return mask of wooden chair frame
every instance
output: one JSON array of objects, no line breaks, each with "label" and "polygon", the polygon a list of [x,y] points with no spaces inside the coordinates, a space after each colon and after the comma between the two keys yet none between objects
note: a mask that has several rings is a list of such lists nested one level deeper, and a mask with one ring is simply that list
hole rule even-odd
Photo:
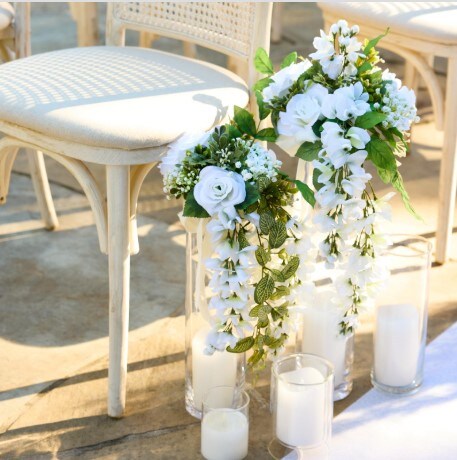
[{"label": "wooden chair frame", "polygon": [[[61,140],[0,120],[0,132],[5,135],[0,140],[0,164],[3,164],[3,181],[8,175],[8,170],[14,158],[17,149],[21,147],[41,152],[59,162],[77,179],[88,198],[95,217],[101,251],[109,255],[109,373],[108,414],[112,417],[120,417],[124,414],[126,395],[130,272],[130,255],[139,251],[136,224],[136,216],[138,196],[145,177],[167,150],[167,145],[154,148],[129,151],[118,149],[95,147]],[[259,77],[253,65],[253,59],[256,48],[260,46],[269,50],[271,14],[271,3],[255,3],[255,29],[250,52],[243,62],[247,71],[247,82],[250,89]],[[107,15],[107,45],[123,46],[125,41],[125,29],[130,28],[149,33],[155,33],[153,29],[147,26],[142,27],[117,19],[113,13],[117,5],[109,3]],[[87,166],[87,162],[100,164],[106,166],[107,188],[106,204],[102,193]],[[207,47],[212,48],[211,43],[206,43]],[[173,37],[173,30],[168,34]],[[165,35],[162,29],[160,35]]]}]

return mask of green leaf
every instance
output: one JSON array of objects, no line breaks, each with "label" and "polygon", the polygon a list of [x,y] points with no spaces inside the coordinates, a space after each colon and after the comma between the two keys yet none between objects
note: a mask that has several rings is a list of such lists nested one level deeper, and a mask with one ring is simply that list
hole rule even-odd
[{"label": "green leaf", "polygon": [[256,134],[255,139],[263,141],[274,142],[276,141],[278,136],[274,128],[266,128],[261,130]]},{"label": "green leaf", "polygon": [[282,271],[275,269],[271,269],[270,271],[271,273],[272,278],[273,276],[274,281],[278,282],[282,282],[286,281],[282,272]]},{"label": "green leaf", "polygon": [[316,201],[313,190],[306,184],[298,180],[295,180],[294,182],[305,200],[313,207],[315,206]]},{"label": "green leaf", "polygon": [[319,140],[315,142],[304,142],[299,148],[296,154],[297,157],[303,160],[308,161],[312,161],[318,158],[318,154],[323,148],[322,144]]},{"label": "green leaf", "polygon": [[239,340],[233,348],[229,346],[226,350],[229,352],[234,353],[243,353],[251,349],[254,344],[254,337],[250,336]]},{"label": "green leaf", "polygon": [[266,77],[266,78],[261,79],[256,82],[253,88],[254,91],[258,91],[262,92],[263,90],[264,89],[269,86],[272,81],[270,77]]},{"label": "green leaf", "polygon": [[210,217],[206,210],[196,202],[192,189],[187,195],[184,206],[183,212],[183,216],[186,217],[205,218]]},{"label": "green leaf", "polygon": [[298,56],[297,52],[292,52],[286,56],[283,60],[281,64],[281,69],[285,68],[291,65],[296,63]]},{"label": "green leaf", "polygon": [[290,289],[286,286],[280,286],[282,285],[278,286],[277,287],[274,293],[272,294],[271,299],[273,300],[277,300],[281,298],[290,294]]},{"label": "green leaf", "polygon": [[372,111],[367,113],[357,118],[355,122],[355,126],[361,128],[368,129],[372,128],[380,123],[386,119],[387,115],[380,112]]},{"label": "green leaf", "polygon": [[370,62],[369,61],[365,61],[359,66],[357,70],[358,74],[359,75],[363,74],[363,73],[372,69],[372,66]]},{"label": "green leaf", "polygon": [[[266,108],[263,99],[262,93],[259,91],[255,91],[256,98],[259,111],[259,116],[260,120],[265,120],[263,119],[267,118],[270,113],[270,110]],[[273,141],[276,140],[276,135],[275,138]],[[259,132],[258,135],[260,134]]]},{"label": "green leaf", "polygon": [[293,276],[296,272],[299,266],[300,262],[300,258],[297,256],[293,256],[289,261],[286,266],[282,269],[282,273],[284,277],[286,280]]},{"label": "green leaf", "polygon": [[229,136],[231,139],[235,139],[241,137],[242,133],[241,132],[236,126],[232,125],[228,125],[228,132]]},{"label": "green leaf", "polygon": [[270,212],[266,212],[261,214],[260,213],[259,226],[262,233],[262,234],[267,235],[269,234],[270,230],[275,223],[275,221],[271,213]]},{"label": "green leaf", "polygon": [[273,65],[266,51],[262,48],[258,48],[255,55],[254,59],[254,63],[256,70],[260,73],[270,75],[274,74],[274,70]]},{"label": "green leaf", "polygon": [[244,248],[249,246],[250,244],[246,236],[246,233],[244,229],[243,228],[240,228],[239,232],[238,230],[238,241],[240,250],[244,249]]},{"label": "green leaf", "polygon": [[268,321],[268,314],[270,313],[271,309],[271,307],[267,305],[262,305],[259,310],[258,313],[259,320],[265,322],[263,321]]},{"label": "green leaf", "polygon": [[373,48],[377,45],[380,40],[388,34],[389,30],[389,28],[387,28],[386,32],[373,39],[369,40],[365,47],[363,51],[363,54],[367,55],[371,50]]},{"label": "green leaf", "polygon": [[256,303],[261,304],[270,298],[274,290],[275,284],[273,279],[270,275],[265,275],[259,282],[256,287],[254,293],[254,299]]},{"label": "green leaf", "polygon": [[261,246],[259,246],[257,250],[255,252],[255,256],[257,261],[261,266],[265,266],[271,259],[271,257],[269,253]]},{"label": "green leaf", "polygon": [[249,135],[253,137],[256,135],[256,126],[253,115],[245,109],[242,108],[235,105],[234,110],[234,120],[239,129],[244,133]]},{"label": "green leaf", "polygon": [[395,157],[388,143],[374,136],[366,146],[366,149],[368,153],[368,159],[378,168],[390,171],[397,171],[397,166]]},{"label": "green leaf", "polygon": [[249,182],[245,182],[246,193],[246,197],[245,199],[242,203],[235,206],[237,209],[241,209],[245,210],[246,209],[250,206],[258,201],[260,197],[259,191],[255,185]]},{"label": "green leaf", "polygon": [[419,220],[423,220],[421,216],[416,212],[411,203],[409,195],[405,189],[402,177],[398,171],[394,175],[392,179],[392,184],[395,189],[399,192],[402,198],[405,208],[415,217]]},{"label": "green leaf", "polygon": [[283,245],[287,238],[287,232],[285,224],[281,221],[277,221],[270,229],[269,238],[269,243],[271,248],[278,248]]},{"label": "green leaf", "polygon": [[313,174],[313,180],[312,178],[314,188],[318,191],[319,190],[325,185],[319,182],[318,183],[318,179],[321,174],[321,172],[319,169],[315,168],[314,167]]}]

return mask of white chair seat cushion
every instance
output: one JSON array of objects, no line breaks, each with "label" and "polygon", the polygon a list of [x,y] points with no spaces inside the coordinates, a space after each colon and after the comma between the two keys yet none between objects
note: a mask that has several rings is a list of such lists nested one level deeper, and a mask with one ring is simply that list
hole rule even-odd
[{"label": "white chair seat cushion", "polygon": [[248,90],[242,79],[225,69],[214,65],[154,50],[130,47],[86,47],[50,52],[11,62],[0,66],[0,119],[58,139],[76,142],[92,146],[130,150],[155,147],[167,144],[187,131],[206,130],[220,122],[232,112],[234,105],[245,106],[248,102]]},{"label": "white chair seat cushion", "polygon": [[332,3],[320,2],[319,7],[324,11],[345,19],[351,23],[357,23],[362,29],[365,25],[380,29],[391,27],[392,32],[399,34],[442,44],[457,45],[457,2],[350,2]]},{"label": "white chair seat cushion", "polygon": [[14,9],[12,5],[10,3],[6,2],[0,2],[0,30],[4,30],[6,28],[12,23],[14,16]]}]

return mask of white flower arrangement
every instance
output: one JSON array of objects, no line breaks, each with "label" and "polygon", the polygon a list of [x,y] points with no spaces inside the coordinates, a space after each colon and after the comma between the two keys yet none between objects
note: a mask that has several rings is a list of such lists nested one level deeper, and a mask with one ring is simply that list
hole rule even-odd
[{"label": "white flower arrangement", "polygon": [[[404,156],[411,125],[418,121],[414,92],[404,86],[394,75],[377,67],[381,60],[374,47],[383,36],[361,43],[357,37],[359,30],[358,26],[349,27],[346,21],[341,20],[331,26],[329,33],[322,31],[313,43],[316,50],[307,60],[299,61],[296,53],[291,53],[284,59],[281,70],[275,74],[270,60],[264,50],[258,50],[256,58],[257,71],[268,75],[256,84],[260,112],[269,113],[278,137],[278,145],[314,166],[313,182],[315,190],[314,197],[317,204],[312,222],[323,234],[318,250],[328,268],[333,270],[334,303],[341,312],[341,333],[351,333],[356,326],[358,314],[363,310],[370,307],[388,274],[378,255],[389,244],[382,232],[383,221],[390,216],[388,201],[393,194],[378,199],[370,183],[371,175],[365,171],[364,164],[371,160],[382,180],[393,185],[401,195],[407,208],[414,214],[398,168],[399,163],[396,157]],[[299,74],[300,65],[304,70]]]},{"label": "white flower arrangement", "polygon": [[[161,164],[165,191],[169,197],[185,198],[183,217],[208,218],[205,232],[212,245],[212,256],[205,261],[205,271],[211,274],[208,285],[211,291],[208,309],[212,330],[207,336],[205,352],[209,354],[225,350],[238,353],[253,349],[249,364],[254,367],[261,367],[269,356],[277,355],[282,349],[293,324],[289,310],[301,296],[295,291],[306,288],[305,273],[307,266],[301,263],[311,252],[312,248],[302,244],[302,239],[307,230],[293,205],[299,188],[309,200],[313,193],[307,185],[289,178],[280,170],[281,164],[272,150],[265,149],[257,140],[276,140],[276,134],[272,128],[259,130],[252,115],[244,109],[236,108],[235,116],[231,124],[215,128],[211,133],[187,134],[173,143]],[[290,80],[297,75],[290,73],[286,76]]]}]

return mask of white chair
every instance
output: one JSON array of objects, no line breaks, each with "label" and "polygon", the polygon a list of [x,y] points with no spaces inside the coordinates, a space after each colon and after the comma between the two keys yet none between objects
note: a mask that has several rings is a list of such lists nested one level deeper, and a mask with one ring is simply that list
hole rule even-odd
[{"label": "white chair", "polygon": [[[431,96],[437,129],[444,130],[444,140],[439,189],[439,207],[436,240],[436,262],[443,263],[448,259],[450,239],[452,232],[457,184],[457,57],[457,2],[343,2],[339,3],[318,3],[323,12],[326,28],[341,17],[352,23],[358,23],[364,36],[373,37],[383,34],[388,26],[390,29],[388,35],[381,40],[378,46],[394,52],[403,57],[407,61],[405,84],[416,88],[419,74],[425,82]],[[445,99],[442,92],[432,64],[435,56],[448,58],[447,83]]]},{"label": "white chair", "polygon": [[[19,147],[36,148],[65,166],[82,185],[94,212],[101,250],[109,255],[110,298],[109,311],[110,349],[108,414],[113,417],[122,417],[125,405],[128,330],[130,254],[138,252],[136,225],[137,198],[144,178],[166,151],[168,144],[186,131],[210,129],[214,125],[227,120],[235,105],[246,106],[250,100],[249,89],[259,77],[254,69],[253,58],[257,47],[269,48],[269,32],[271,20],[271,3],[222,3],[204,2],[182,3],[109,3],[107,17],[107,46],[78,48],[47,53],[16,61],[0,67],[0,130],[5,136],[0,141],[0,159],[8,149]],[[219,51],[237,60],[246,71],[246,80],[221,67],[160,51],[123,46],[127,28],[181,39]],[[107,210],[104,198],[85,162],[97,163],[107,167]]]},{"label": "white chair", "polygon": [[[12,4],[7,2],[0,2],[0,59],[6,62],[30,55],[30,3],[16,3],[14,9]],[[47,229],[51,230],[57,227],[58,223],[53,203],[42,153],[26,150],[31,176],[41,214]],[[8,146],[0,157],[0,204],[4,204],[7,196],[13,164],[19,149],[15,146]]]}]

